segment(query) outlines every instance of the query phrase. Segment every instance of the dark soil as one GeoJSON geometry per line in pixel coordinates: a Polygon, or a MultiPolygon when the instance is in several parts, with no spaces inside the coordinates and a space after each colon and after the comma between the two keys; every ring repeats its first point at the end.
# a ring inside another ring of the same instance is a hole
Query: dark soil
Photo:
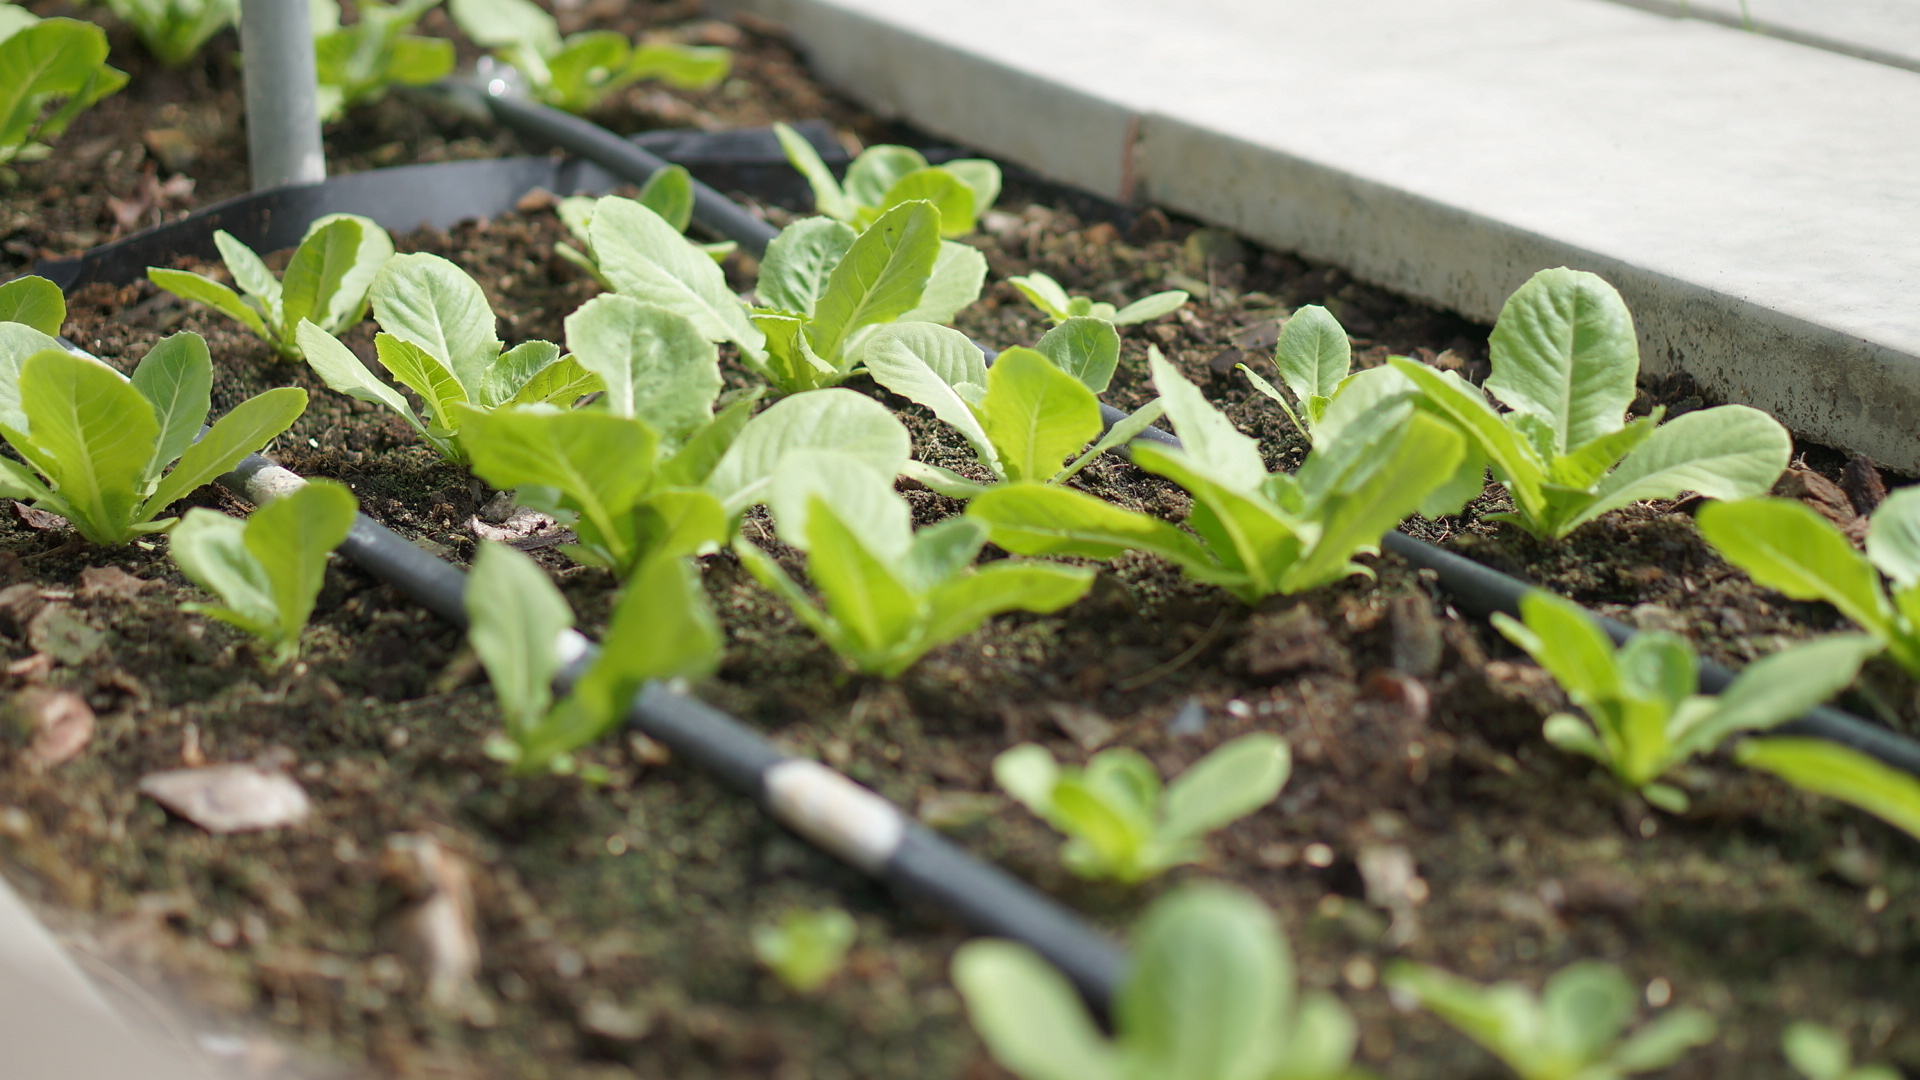
{"type": "MultiPolygon", "coordinates": [[[[104,552],[0,513],[0,585],[0,646],[10,661],[51,653],[50,671],[17,664],[11,688],[66,687],[86,697],[100,724],[83,754],[48,771],[32,768],[13,727],[0,744],[0,861],[86,947],[147,984],[185,988],[198,1030],[243,1031],[260,1074],[516,1077],[966,1078],[1001,1077],[969,1030],[944,971],[961,932],[799,843],[703,774],[626,739],[587,752],[611,780],[509,779],[479,748],[497,720],[490,691],[458,635],[348,565],[332,570],[300,663],[276,675],[244,637],[177,607],[200,597],[152,542],[104,552]],[[140,776],[187,762],[265,759],[284,762],[316,802],[306,825],[263,834],[212,837],[135,793],[140,776]],[[470,876],[482,971],[457,999],[436,1005],[412,921],[429,891],[406,853],[428,836],[470,876]],[[861,929],[847,972],[814,999],[791,994],[753,963],[748,929],[798,906],[850,909],[861,929]],[[111,565],[153,585],[127,596],[82,573],[111,565]],[[98,633],[53,635],[43,603],[98,633]]],[[[1877,1057],[1920,1068],[1912,963],[1920,953],[1920,875],[1905,835],[1714,758],[1682,771],[1693,812],[1660,816],[1537,736],[1559,692],[1485,626],[1462,620],[1432,584],[1389,557],[1372,562],[1378,574],[1250,609],[1141,555],[1117,559],[1085,600],[1054,617],[1001,617],[889,682],[853,675],[726,553],[704,560],[706,584],[729,634],[725,665],[700,691],[795,751],[824,759],[1117,932],[1167,886],[1203,877],[1247,886],[1283,914],[1306,982],[1336,990],[1361,1018],[1363,1061],[1395,1080],[1500,1076],[1491,1058],[1427,1015],[1398,1012],[1376,982],[1386,962],[1404,955],[1478,978],[1531,981],[1576,958],[1601,957],[1721,1021],[1721,1038],[1665,1075],[1693,1080],[1787,1078],[1777,1033],[1795,1017],[1836,1024],[1877,1057]],[[1059,867],[1056,835],[993,789],[992,756],[1023,739],[1081,761],[1094,745],[1138,747],[1169,774],[1249,730],[1279,731],[1294,748],[1296,771],[1276,805],[1215,835],[1208,860],[1137,890],[1078,882],[1059,867]],[[1370,895],[1360,867],[1397,851],[1411,857],[1425,886],[1408,905],[1370,895]]],[[[1273,322],[1305,302],[1329,305],[1352,332],[1363,364],[1403,353],[1484,377],[1487,329],[1157,213],[1097,221],[1015,193],[977,236],[995,283],[960,327],[999,346],[1033,341],[1046,326],[1003,279],[1036,269],[1105,300],[1177,286],[1202,294],[1179,315],[1127,332],[1113,404],[1143,402],[1146,346],[1162,348],[1284,466],[1303,452],[1284,419],[1232,373],[1235,360],[1270,355],[1273,322]]],[[[350,483],[367,513],[458,562],[474,551],[473,519],[491,493],[417,444],[397,418],[334,394],[225,320],[140,284],[73,297],[71,337],[125,369],[165,332],[205,334],[221,367],[215,410],[278,384],[307,386],[314,405],[271,452],[294,471],[350,483]]],[[[1502,505],[1492,491],[1463,517],[1409,528],[1625,619],[1686,632],[1707,655],[1735,664],[1836,624],[1832,612],[1758,591],[1701,543],[1684,504],[1642,504],[1549,546],[1481,518],[1502,505]]],[[[99,185],[138,181],[143,132],[168,108],[235,117],[238,85],[200,74],[144,73],[99,127],[76,126],[65,147],[108,139],[87,175],[50,162],[6,198],[9,259],[76,251],[111,234],[99,185]]],[[[535,209],[454,230],[399,237],[400,249],[445,254],[477,276],[502,316],[504,339],[562,338],[561,319],[595,290],[550,252],[562,232],[550,211],[535,209]]],[[[747,32],[739,90],[672,99],[723,124],[805,115],[854,116],[804,80],[785,45],[747,32]]],[[[343,159],[365,165],[519,151],[487,130],[387,128],[386,106],[349,117],[357,142],[331,136],[343,159]]],[[[1187,500],[1178,489],[1109,459],[1082,474],[1087,491],[1178,520],[1187,500]]],[[[232,121],[209,129],[198,199],[243,188],[243,136],[232,121]]],[[[539,549],[591,633],[602,628],[615,581],[539,549]]],[[[923,458],[963,470],[972,464],[958,436],[896,399],[923,458]]],[[[1700,404],[1686,384],[1649,384],[1645,403],[1700,404]]],[[[645,89],[623,98],[633,125],[667,113],[645,89]]],[[[910,490],[922,522],[955,512],[955,502],[910,490]]],[[[1911,713],[1912,687],[1888,675],[1883,699],[1911,713]]],[[[1815,472],[1839,481],[1842,458],[1808,447],[1815,472]]],[[[638,17],[664,25],[691,13],[671,4],[638,17]]],[[[210,487],[191,502],[247,510],[210,487]]],[[[730,28],[695,23],[681,32],[725,38],[730,28]]]]}

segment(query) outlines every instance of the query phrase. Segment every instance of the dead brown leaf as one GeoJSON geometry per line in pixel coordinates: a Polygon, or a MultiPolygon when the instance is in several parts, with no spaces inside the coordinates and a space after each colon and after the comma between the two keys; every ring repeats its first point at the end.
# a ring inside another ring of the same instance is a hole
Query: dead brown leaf
{"type": "Polygon", "coordinates": [[[25,757],[31,766],[39,770],[49,769],[74,758],[89,744],[95,725],[95,714],[85,700],[71,691],[36,688],[24,690],[14,696],[10,709],[31,734],[31,741],[25,757]]]}
{"type": "Polygon", "coordinates": [[[117,567],[87,567],[80,574],[80,598],[89,600],[111,597],[130,599],[144,591],[158,587],[158,583],[135,576],[117,567]]]}
{"type": "Polygon", "coordinates": [[[303,788],[283,772],[250,764],[229,764],[152,773],[140,780],[139,790],[174,813],[215,834],[272,829],[297,824],[308,816],[312,806],[303,788]]]}

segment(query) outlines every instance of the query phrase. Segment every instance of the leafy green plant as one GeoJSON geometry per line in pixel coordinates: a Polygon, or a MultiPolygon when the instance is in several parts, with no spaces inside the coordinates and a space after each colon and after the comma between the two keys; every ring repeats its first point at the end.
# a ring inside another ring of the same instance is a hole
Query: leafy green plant
{"type": "Polygon", "coordinates": [[[1622,1038],[1637,1010],[1637,992],[1616,966],[1592,961],[1577,962],[1550,976],[1539,996],[1514,981],[1483,986],[1438,969],[1402,961],[1390,966],[1383,982],[1396,993],[1409,995],[1507,1064],[1522,1080],[1617,1080],[1628,1075],[1661,1069],[1713,1038],[1717,1026],[1708,1014],[1684,1007],[1667,1012],[1622,1038]]]}
{"type": "Polygon", "coordinates": [[[720,501],[702,487],[750,416],[754,397],[742,398],[715,416],[713,407],[722,384],[716,350],[687,319],[662,308],[614,294],[590,300],[566,320],[570,360],[605,390],[595,404],[571,412],[538,405],[485,410],[463,402],[452,406],[476,474],[498,487],[519,489],[523,502],[572,521],[579,543],[564,550],[577,560],[627,573],[658,553],[687,554],[727,540],[729,523],[720,501]]]}
{"type": "Polygon", "coordinates": [[[168,67],[179,68],[193,57],[210,37],[238,20],[240,8],[239,0],[106,0],[107,5],[120,20],[133,28],[151,53],[168,67]]]}
{"type": "Polygon", "coordinates": [[[1322,306],[1306,305],[1297,310],[1284,324],[1278,341],[1274,361],[1283,384],[1293,393],[1301,408],[1297,414],[1284,395],[1252,368],[1244,363],[1236,365],[1258,391],[1277,402],[1298,431],[1309,434],[1325,413],[1334,395],[1351,373],[1351,342],[1336,318],[1322,306]]]}
{"type": "Polygon", "coordinates": [[[929,649],[974,630],[989,616],[1014,609],[1048,614],[1076,601],[1092,585],[1092,568],[1000,560],[978,570],[971,565],[988,538],[985,526],[966,518],[953,518],[914,533],[907,504],[893,490],[890,475],[845,451],[815,449],[786,452],[772,474],[766,495],[783,541],[808,553],[808,571],[825,604],[817,604],[765,551],[741,538],[733,547],[751,573],[840,654],[863,671],[890,678],[900,674],[929,649]]]}
{"type": "MultiPolygon", "coordinates": [[[[1098,395],[1107,388],[1118,360],[1120,339],[1110,324],[1091,317],[1075,317],[1054,328],[1032,348],[1009,348],[989,369],[981,350],[959,331],[927,323],[903,323],[877,328],[861,351],[869,374],[881,385],[924,406],[966,437],[982,464],[998,479],[1062,483],[1076,474],[1099,453],[1133,439],[1164,411],[1157,398],[1103,434],[1098,395]],[[1063,468],[1062,461],[1070,454],[1079,455],[1063,468]]],[[[915,461],[909,474],[931,487],[956,497],[971,497],[983,488],[949,471],[915,461]]]]}
{"type": "Polygon", "coordinates": [[[1488,464],[1513,498],[1515,512],[1498,516],[1542,537],[1558,538],[1609,511],[1644,499],[1669,498],[1688,490],[1716,499],[1738,499],[1766,492],[1786,466],[1792,443],[1787,431],[1763,412],[1737,404],[1701,409],[1662,425],[1663,409],[1628,424],[1624,415],[1634,396],[1639,357],[1631,315],[1616,291],[1596,275],[1559,268],[1539,272],[1506,301],[1490,340],[1492,372],[1484,388],[1512,411],[1499,414],[1481,391],[1452,373],[1443,373],[1402,357],[1390,358],[1390,368],[1366,371],[1347,379],[1316,425],[1335,428],[1411,402],[1456,424],[1470,445],[1459,476],[1447,489],[1479,491],[1488,464]]]}
{"type": "Polygon", "coordinates": [[[288,264],[283,280],[277,279],[259,256],[224,230],[215,230],[214,239],[240,293],[201,274],[150,266],[147,275],[156,286],[183,299],[204,304],[232,318],[272,345],[281,358],[297,361],[303,355],[296,333],[302,321],[307,319],[329,333],[341,333],[359,322],[366,312],[368,291],[382,268],[394,253],[390,235],[374,221],[357,215],[333,214],[314,220],[288,264]]]}
{"type": "Polygon", "coordinates": [[[355,519],[358,501],[343,484],[315,479],[295,491],[260,507],[244,522],[204,508],[191,509],[169,533],[169,554],[187,577],[221,599],[221,604],[185,604],[182,608],[217,618],[257,637],[273,649],[271,661],[276,667],[293,659],[323,583],[327,556],[345,539],[355,519]]]}
{"type": "Polygon", "coordinates": [[[1418,507],[1455,472],[1464,452],[1462,438],[1448,424],[1423,414],[1382,412],[1356,421],[1308,456],[1296,475],[1267,472],[1256,441],[1241,433],[1154,349],[1148,355],[1156,388],[1183,442],[1184,450],[1139,441],[1131,447],[1135,464],[1179,483],[1193,495],[1192,532],[1064,487],[1027,483],[996,485],[974,499],[966,513],[990,527],[993,543],[1018,554],[1067,554],[1106,559],[1130,549],[1159,553],[1197,580],[1217,584],[1250,604],[1276,592],[1295,593],[1369,570],[1350,561],[1356,553],[1375,550],[1380,537],[1418,507]]]}
{"type": "MultiPolygon", "coordinates": [[[[691,174],[683,167],[672,165],[655,173],[637,193],[636,200],[683,234],[691,223],[694,199],[691,174]]],[[[591,223],[599,197],[573,196],[560,200],[556,208],[558,216],[579,244],[578,248],[564,242],[556,243],[555,253],[583,270],[609,291],[615,288],[603,275],[593,254],[591,223]]],[[[718,262],[722,261],[738,247],[733,241],[694,245],[718,262]]]]}
{"type": "Polygon", "coordinates": [[[105,63],[109,47],[104,29],[91,23],[67,18],[40,19],[17,5],[0,4],[0,183],[13,184],[19,179],[8,163],[42,160],[51,153],[49,146],[79,114],[125,85],[128,76],[105,63]]]}
{"type": "Polygon", "coordinates": [[[1892,657],[1911,673],[1920,674],[1920,488],[1904,488],[1893,493],[1870,518],[1864,557],[1844,534],[1808,506],[1796,500],[1767,498],[1708,504],[1696,514],[1700,533],[1724,559],[1745,571],[1756,584],[1798,600],[1823,600],[1883,643],[1892,657]]]}
{"type": "Polygon", "coordinates": [[[450,75],[456,64],[455,47],[450,40],[407,33],[441,0],[401,0],[393,5],[373,0],[355,0],[356,23],[342,27],[338,4],[330,0],[309,0],[313,4],[315,45],[320,111],[323,119],[336,119],[346,107],[380,100],[391,85],[424,86],[450,75]]]}
{"type": "Polygon", "coordinates": [[[509,405],[548,404],[566,406],[605,387],[600,378],[554,344],[536,339],[505,350],[495,331],[495,317],[480,286],[454,263],[429,253],[394,256],[381,267],[368,292],[381,332],[374,337],[378,362],[396,380],[419,396],[426,408],[423,418],[397,390],[380,381],[352,351],[312,321],[301,321],[293,337],[311,367],[331,389],[359,400],[381,404],[399,415],[447,461],[465,464],[468,458],[461,434],[461,416],[509,405]]]}
{"type": "Polygon", "coordinates": [[[88,542],[119,545],[140,534],[164,531],[177,519],[158,517],[168,506],[224,473],[290,426],[306,407],[306,392],[297,388],[272,389],[238,405],[195,441],[210,408],[212,365],[204,340],[192,333],[177,334],[156,344],[139,363],[131,380],[97,360],[75,356],[23,324],[8,323],[0,337],[0,435],[31,467],[0,457],[0,497],[16,499],[67,518],[88,542]]]}
{"type": "Polygon", "coordinates": [[[818,910],[797,909],[786,913],[775,925],[755,925],[752,931],[752,945],[756,958],[792,990],[802,994],[810,994],[826,984],[843,968],[848,950],[855,940],[857,927],[852,917],[842,909],[830,907],[818,910]]]}
{"type": "Polygon", "coordinates": [[[1105,321],[1115,326],[1131,325],[1148,322],[1178,310],[1189,300],[1189,294],[1182,290],[1169,290],[1153,294],[1121,307],[1082,296],[1070,296],[1056,280],[1042,272],[1036,272],[1006,279],[1057,326],[1075,317],[1089,317],[1105,321]]]}
{"type": "Polygon", "coordinates": [[[562,38],[555,18],[528,0],[451,0],[449,7],[454,21],[468,37],[523,74],[534,97],[546,104],[577,113],[586,112],[609,95],[639,80],[654,79],[685,89],[709,89],[725,78],[731,66],[731,52],[725,48],[685,46],[668,41],[647,40],[636,44],[613,31],[585,31],[562,38]]]}
{"type": "Polygon", "coordinates": [[[1028,742],[997,755],[992,770],[1000,786],[1070,839],[1061,849],[1062,864],[1081,877],[1136,883],[1204,856],[1201,837],[1267,805],[1278,795],[1290,772],[1290,756],[1285,742],[1270,733],[1255,733],[1230,741],[1200,760],[1163,789],[1159,774],[1145,756],[1132,749],[1118,748],[1095,753],[1084,769],[1062,768],[1045,748],[1028,742]]]}
{"type": "Polygon", "coordinates": [[[469,621],[468,640],[489,676],[505,723],[505,734],[488,740],[485,752],[522,773],[575,771],[572,753],[618,725],[639,689],[649,680],[705,676],[717,667],[723,638],[709,606],[697,568],[688,560],[670,555],[649,560],[627,579],[598,656],[556,705],[553,684],[582,641],[569,633],[575,620],[565,598],[531,558],[505,545],[486,541],[477,552],[464,595],[469,621]]]}
{"type": "Polygon", "coordinates": [[[977,298],[987,273],[984,257],[972,247],[938,239],[939,213],[929,201],[910,201],[894,205],[858,234],[847,224],[824,218],[804,219],[788,227],[770,245],[761,267],[753,320],[765,336],[767,354],[760,371],[777,391],[790,393],[836,384],[852,374],[863,360],[865,344],[886,324],[944,324],[977,298]]]}
{"type": "Polygon", "coordinates": [[[1782,1051],[1794,1068],[1809,1080],[1901,1080],[1900,1072],[1888,1066],[1872,1064],[1854,1065],[1851,1050],[1844,1037],[1830,1028],[1810,1021],[1796,1021],[1788,1026],[1782,1037],[1782,1051]]]}
{"type": "Polygon", "coordinates": [[[1652,804],[1675,813],[1685,812],[1689,802],[1681,790],[1657,781],[1693,755],[1708,753],[1735,733],[1768,729],[1798,717],[1843,690],[1879,644],[1866,635],[1834,635],[1778,652],[1751,665],[1719,696],[1697,695],[1697,657],[1685,638],[1664,631],[1636,634],[1616,651],[1603,629],[1579,606],[1542,591],[1531,591],[1520,600],[1524,622],[1502,614],[1492,616],[1495,627],[1548,671],[1589,719],[1558,712],[1545,721],[1544,737],[1565,751],[1586,755],[1608,767],[1623,785],[1642,793],[1652,804]]]}
{"type": "Polygon", "coordinates": [[[66,310],[63,294],[57,285],[42,276],[26,275],[0,285],[0,323],[15,323],[26,327],[47,338],[58,335],[65,320],[66,310]]]}
{"type": "Polygon", "coordinates": [[[1248,893],[1216,885],[1187,885],[1156,901],[1141,921],[1113,1007],[1114,1038],[1104,1035],[1067,979],[1026,946],[999,940],[976,940],[959,947],[952,963],[952,980],[966,1003],[970,1020],[997,1062],[1023,1080],[1355,1080],[1367,1075],[1352,1065],[1358,1025],[1335,997],[1323,991],[1299,992],[1292,955],[1271,913],[1248,893]]]}
{"type": "Polygon", "coordinates": [[[1771,773],[1804,790],[1850,804],[1920,838],[1920,779],[1853,749],[1826,740],[1801,737],[1773,736],[1745,740],[1733,750],[1738,764],[1771,773]]]}
{"type": "Polygon", "coordinates": [[[979,216],[985,214],[998,198],[1003,181],[999,167],[986,159],[961,159],[933,166],[918,151],[899,145],[878,145],[866,148],[849,166],[843,186],[804,137],[784,124],[773,125],[790,163],[805,177],[813,191],[817,212],[827,217],[863,230],[895,207],[911,201],[927,201],[937,209],[939,236],[957,237],[973,232],[979,216]]]}

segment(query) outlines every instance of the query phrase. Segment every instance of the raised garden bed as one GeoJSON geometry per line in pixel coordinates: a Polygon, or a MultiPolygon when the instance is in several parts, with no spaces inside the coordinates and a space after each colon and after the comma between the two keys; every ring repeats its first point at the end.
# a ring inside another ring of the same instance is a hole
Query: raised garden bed
{"type": "MultiPolygon", "coordinates": [[[[1,612],[18,703],[42,687],[77,691],[99,718],[89,746],[64,765],[34,768],[14,734],[0,769],[0,848],[10,878],[70,920],[87,947],[145,982],[186,988],[193,1030],[244,1033],[247,1060],[290,1075],[373,1068],[398,1076],[987,1077],[1001,1075],[970,1030],[946,970],[962,931],[931,908],[909,906],[796,839],[699,771],[623,734],[583,753],[608,779],[512,778],[481,750],[501,719],[461,634],[350,566],[331,570],[298,664],[266,675],[251,641],[178,605],[201,598],[154,540],[111,550],[74,545],[71,530],[24,510],[0,520],[1,612]],[[189,763],[280,762],[315,801],[308,823],[290,830],[213,838],[137,793],[141,776],[189,763]],[[860,930],[845,973],[815,998],[789,992],[754,962],[750,930],[798,907],[851,909],[860,930]],[[417,922],[422,900],[452,890],[446,865],[470,883],[480,974],[452,1004],[431,1001],[417,922]]],[[[1712,758],[1682,771],[1693,809],[1663,816],[1539,738],[1541,718],[1564,701],[1548,678],[1393,556],[1369,560],[1377,574],[1248,607],[1146,555],[1120,556],[1081,602],[1057,614],[1001,616],[890,680],[854,675],[725,551],[701,560],[703,582],[726,631],[726,659],[698,695],[757,725],[785,750],[826,761],[1102,925],[1122,931],[1167,885],[1198,877],[1246,886],[1282,915],[1307,984],[1334,989],[1361,1020],[1360,1060],[1392,1078],[1490,1076],[1490,1058],[1427,1014],[1397,1010],[1378,979],[1392,957],[1412,957],[1478,979],[1537,979],[1579,957],[1619,962],[1655,1005],[1694,1005],[1715,1015],[1722,1034],[1667,1076],[1788,1077],[1776,1034],[1789,1018],[1833,1023],[1878,1058],[1920,1065],[1907,968],[1917,940],[1911,840],[1878,822],[1712,758]],[[1060,868],[1057,835],[994,786],[993,756],[1030,739],[1073,761],[1102,746],[1136,746],[1169,775],[1235,736],[1259,729],[1288,739],[1297,767],[1276,804],[1214,835],[1208,859],[1141,888],[1086,884],[1060,868]],[[1410,860],[1420,884],[1393,895],[1376,867],[1410,860]]],[[[1192,224],[1017,186],[968,242],[988,256],[990,289],[955,325],[995,347],[1034,342],[1047,325],[1005,279],[1039,269],[1076,291],[1119,300],[1178,285],[1204,295],[1173,317],[1126,331],[1109,403],[1128,409],[1147,402],[1146,349],[1156,345],[1259,443],[1270,467],[1297,465],[1305,446],[1275,406],[1251,392],[1232,364],[1271,354],[1276,321],[1305,303],[1328,305],[1352,333],[1361,366],[1405,354],[1484,379],[1488,331],[1192,224]]],[[[145,285],[87,287],[70,298],[69,338],[124,370],[167,332],[204,334],[216,360],[214,415],[273,386],[304,386],[313,405],[270,452],[299,475],[345,481],[369,516],[459,563],[497,523],[487,487],[436,457],[394,415],[339,396],[227,320],[145,285]]],[[[1757,589],[1703,544],[1684,504],[1640,503],[1550,545],[1485,519],[1505,503],[1493,487],[1464,514],[1408,529],[1643,628],[1676,629],[1730,667],[1838,624],[1832,611],[1757,589]]],[[[186,78],[141,72],[131,41],[115,40],[132,86],[70,130],[63,147],[107,145],[88,165],[55,156],[5,196],[9,277],[31,258],[72,254],[114,234],[106,197],[136,198],[148,132],[206,121],[194,200],[243,189],[236,95],[219,46],[186,78]]],[[[552,251],[566,231],[538,197],[489,221],[395,237],[398,250],[444,254],[482,283],[508,342],[563,339],[562,319],[600,290],[552,251]]],[[[706,97],[634,90],[596,117],[616,129],[704,120],[724,127],[823,116],[868,139],[884,130],[808,83],[777,38],[703,23],[683,32],[741,48],[739,79],[706,97]]],[[[335,168],[528,151],[496,131],[409,109],[397,99],[346,119],[329,149],[335,168]]],[[[1115,459],[1097,460],[1077,483],[1111,502],[1179,521],[1190,505],[1179,488],[1115,459]]],[[[516,537],[554,575],[589,633],[603,631],[618,579],[560,556],[557,534],[516,537]]],[[[959,436],[912,404],[855,379],[901,414],[921,460],[966,472],[974,460],[959,436]]],[[[1890,666],[1869,681],[1882,705],[1913,731],[1914,687],[1890,666]]],[[[962,504],[908,484],[917,523],[946,519],[962,504]]],[[[1637,407],[1701,405],[1687,385],[1647,385],[1637,407]]],[[[1838,454],[1802,446],[1813,474],[1846,480],[1838,454]]],[[[243,516],[247,507],[209,486],[189,501],[243,516]]],[[[676,26],[691,13],[669,5],[642,18],[676,26]]],[[[365,323],[343,340],[370,352],[365,323]]]]}

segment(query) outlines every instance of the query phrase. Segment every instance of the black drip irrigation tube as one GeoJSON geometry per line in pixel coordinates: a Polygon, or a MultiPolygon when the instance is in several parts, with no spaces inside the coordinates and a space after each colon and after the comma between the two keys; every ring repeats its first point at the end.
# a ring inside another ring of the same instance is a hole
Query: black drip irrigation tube
{"type": "MultiPolygon", "coordinates": [[[[625,140],[574,117],[509,99],[488,100],[501,122],[589,155],[603,165],[536,157],[384,169],[238,197],[72,259],[43,262],[34,269],[69,291],[96,282],[123,285],[142,277],[146,267],[186,255],[214,258],[212,231],[224,228],[258,251],[297,244],[309,221],[323,213],[357,212],[399,232],[506,212],[535,187],[562,194],[604,192],[621,181],[641,183],[664,162],[682,163],[705,182],[701,190],[732,209],[695,211],[704,228],[761,252],[772,228],[715,192],[714,186],[760,190],[784,185],[786,202],[804,196],[770,132],[656,133],[625,140]],[[615,143],[650,145],[660,153],[629,153],[615,143]]],[[[1121,949],[1077,915],[996,867],[973,858],[874,793],[813,760],[787,756],[741,721],[692,697],[683,685],[654,683],[641,690],[628,710],[627,723],[746,795],[799,836],[906,895],[927,901],[958,917],[973,931],[1027,943],[1062,971],[1097,1011],[1107,1012],[1126,960],[1121,949]]],[[[361,513],[338,551],[342,556],[457,627],[466,627],[465,574],[361,513]]],[[[1382,548],[1436,574],[1439,582],[1472,615],[1514,611],[1528,584],[1398,532],[1389,532],[1382,548]]],[[[1840,711],[1823,707],[1778,730],[1828,738],[1920,775],[1920,743],[1840,711]]],[[[220,482],[256,504],[287,493],[305,481],[256,453],[220,482]]],[[[563,685],[590,663],[596,646],[574,633],[563,685]]],[[[831,165],[847,157],[822,124],[803,132],[831,165]]],[[[1701,665],[1701,684],[1709,690],[1723,689],[1733,673],[1711,663],[1701,665]]],[[[1151,426],[1139,437],[1178,447],[1175,435],[1151,426]]],[[[1633,631],[1616,621],[1600,620],[1617,642],[1633,631]]],[[[1108,428],[1126,414],[1102,403],[1103,420],[1108,428]]]]}
{"type": "MultiPolygon", "coordinates": [[[[996,867],[973,858],[877,794],[814,760],[788,756],[739,720],[692,697],[682,685],[655,682],[641,689],[626,713],[626,723],[755,801],[770,815],[804,839],[905,895],[953,913],[975,932],[1026,943],[1062,971],[1092,1006],[1104,1013],[1118,985],[1124,962],[1123,951],[1074,913],[996,867]]],[[[467,626],[464,598],[466,574],[361,513],[337,553],[457,627],[467,626]]],[[[287,494],[305,482],[259,453],[245,459],[220,483],[256,504],[287,494]]],[[[592,660],[598,648],[581,635],[570,634],[563,648],[573,653],[559,683],[569,684],[592,660]]]]}

